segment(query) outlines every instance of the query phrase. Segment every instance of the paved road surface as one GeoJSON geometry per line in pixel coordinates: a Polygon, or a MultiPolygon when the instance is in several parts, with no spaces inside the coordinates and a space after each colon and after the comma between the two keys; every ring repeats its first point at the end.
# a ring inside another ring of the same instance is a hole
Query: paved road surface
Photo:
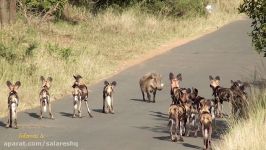
{"type": "MultiPolygon", "coordinates": [[[[56,120],[45,119],[41,120],[38,119],[39,109],[34,109],[19,113],[19,129],[6,129],[3,122],[7,119],[1,119],[0,135],[0,149],[8,149],[4,146],[4,142],[24,141],[27,142],[37,141],[78,142],[78,147],[66,147],[62,146],[52,147],[12,147],[12,149],[31,149],[35,150],[40,149],[53,149],[106,150],[104,149],[115,150],[125,149],[128,150],[151,150],[174,149],[184,150],[189,149],[202,149],[202,138],[185,137],[183,143],[173,143],[169,141],[169,135],[167,125],[167,111],[170,103],[168,75],[170,71],[183,73],[183,78],[182,87],[195,87],[199,88],[200,95],[210,98],[211,94],[208,78],[209,74],[216,75],[220,75],[222,86],[228,87],[230,84],[230,79],[246,79],[251,77],[254,72],[256,66],[260,65],[260,57],[252,50],[250,39],[247,34],[250,29],[250,22],[246,20],[240,20],[225,26],[214,32],[184,45],[176,48],[161,55],[130,68],[116,75],[108,80],[116,80],[118,84],[115,95],[115,109],[116,113],[113,115],[100,113],[102,106],[102,92],[103,82],[89,87],[92,91],[89,97],[90,106],[93,110],[94,118],[89,118],[87,113],[83,113],[83,119],[71,118],[72,112],[72,100],[70,96],[65,97],[64,99],[53,103],[53,109],[55,113],[56,120]],[[157,103],[145,103],[140,100],[141,96],[138,83],[139,77],[144,74],[152,71],[160,73],[164,76],[165,89],[157,94],[157,103]],[[43,139],[24,139],[18,138],[25,133],[32,136],[37,135],[43,135],[43,139]]],[[[214,141],[218,141],[222,129],[226,127],[224,121],[219,120],[219,125],[213,135],[214,141]]]]}

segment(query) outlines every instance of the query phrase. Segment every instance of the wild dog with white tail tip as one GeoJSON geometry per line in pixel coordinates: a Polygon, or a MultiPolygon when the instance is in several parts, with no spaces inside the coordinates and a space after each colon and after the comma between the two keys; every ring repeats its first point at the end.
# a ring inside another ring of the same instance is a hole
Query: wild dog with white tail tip
{"type": "Polygon", "coordinates": [[[204,147],[205,150],[207,150],[211,149],[211,143],[212,127],[212,119],[213,119],[210,111],[211,109],[211,104],[209,100],[202,100],[200,104],[200,120],[202,131],[204,147]]]}
{"type": "Polygon", "coordinates": [[[114,81],[111,83],[107,82],[109,81],[104,81],[103,96],[103,108],[102,112],[105,113],[107,113],[105,104],[107,104],[107,108],[109,113],[114,113],[113,103],[113,99],[114,87],[118,84],[116,83],[118,82],[114,81]]]}
{"type": "Polygon", "coordinates": [[[17,91],[21,85],[21,83],[22,82],[18,81],[14,84],[13,84],[9,81],[6,82],[6,83],[10,91],[8,97],[8,109],[9,111],[8,116],[9,114],[8,119],[6,126],[7,127],[13,128],[11,127],[17,128],[17,108],[19,104],[19,99],[17,91]]]}
{"type": "MultiPolygon", "coordinates": [[[[86,101],[85,102],[89,116],[92,118],[93,117],[91,113],[90,109],[88,105],[88,89],[84,82],[83,81],[81,76],[79,75],[73,75],[73,76],[75,80],[75,81],[72,87],[73,87],[73,89],[77,88],[80,89],[76,92],[79,92],[79,98],[80,100],[78,102],[78,113],[80,118],[82,117],[81,114],[81,107],[82,101],[86,101]]],[[[75,105],[75,101],[74,103],[74,110],[76,106],[77,107],[77,105],[75,105]]],[[[75,113],[74,112],[73,117],[75,117],[75,113]]],[[[75,100],[75,96],[74,99],[75,100]]]]}
{"type": "Polygon", "coordinates": [[[46,79],[42,76],[41,75],[40,79],[42,83],[42,88],[39,94],[40,102],[40,119],[44,118],[43,117],[43,113],[47,112],[47,108],[48,108],[49,114],[51,119],[54,119],[54,117],[51,110],[51,103],[49,90],[51,86],[51,82],[54,80],[50,77],[49,77],[46,79]]]}

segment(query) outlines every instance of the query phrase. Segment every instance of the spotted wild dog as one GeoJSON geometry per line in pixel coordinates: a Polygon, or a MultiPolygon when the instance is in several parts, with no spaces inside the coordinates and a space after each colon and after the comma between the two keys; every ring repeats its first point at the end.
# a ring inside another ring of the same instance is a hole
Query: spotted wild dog
{"type": "Polygon", "coordinates": [[[104,81],[103,96],[103,108],[102,112],[105,113],[107,113],[105,103],[107,106],[108,112],[110,113],[114,113],[113,103],[113,99],[114,87],[118,84],[116,83],[118,82],[114,81],[111,83],[107,82],[109,81],[104,81]]]}
{"type": "Polygon", "coordinates": [[[182,136],[183,136],[185,130],[186,112],[186,111],[185,107],[179,104],[177,105],[172,105],[170,106],[168,111],[169,117],[169,126],[171,141],[176,142],[177,140],[177,132],[179,129],[179,141],[184,141],[182,136]]]}
{"type": "Polygon", "coordinates": [[[192,91],[190,95],[190,100],[192,100],[194,108],[195,107],[198,111],[199,109],[199,105],[200,101],[204,99],[204,97],[199,96],[198,93],[198,89],[193,87],[192,86],[192,91]]]}
{"type": "MultiPolygon", "coordinates": [[[[81,107],[82,101],[86,101],[85,102],[89,116],[92,118],[93,117],[89,108],[88,103],[88,89],[83,80],[82,76],[78,75],[75,76],[74,74],[73,76],[75,80],[74,84],[73,84],[72,88],[74,88],[74,89],[78,87],[79,90],[78,90],[80,98],[81,99],[77,102],[79,103],[78,106],[78,113],[80,118],[82,117],[81,112],[81,107]]],[[[75,108],[75,105],[74,106],[75,108]]]]}
{"type": "Polygon", "coordinates": [[[8,116],[8,120],[6,126],[7,127],[13,128],[11,127],[17,128],[17,108],[19,104],[19,97],[17,91],[21,85],[21,83],[22,82],[18,81],[14,84],[13,84],[9,81],[7,81],[6,84],[8,87],[10,91],[9,90],[8,101],[8,109],[9,111],[8,116]]]}
{"type": "Polygon", "coordinates": [[[245,90],[246,86],[250,86],[247,83],[243,82],[239,81],[241,80],[235,81],[231,80],[231,88],[230,88],[233,94],[233,97],[231,102],[232,104],[232,113],[233,117],[237,117],[237,111],[239,117],[246,117],[247,113],[246,112],[248,111],[246,111],[248,104],[247,98],[248,98],[247,94],[245,90]]]}
{"type": "Polygon", "coordinates": [[[233,94],[230,89],[231,88],[224,88],[220,86],[220,77],[218,76],[217,75],[214,79],[210,74],[209,78],[210,82],[210,87],[211,87],[213,91],[213,95],[215,99],[216,111],[217,118],[218,117],[223,117],[223,102],[225,101],[230,102],[232,99],[233,94]]]}
{"type": "Polygon", "coordinates": [[[159,90],[159,91],[163,89],[164,84],[162,82],[162,78],[160,74],[154,73],[148,73],[146,74],[142,77],[141,77],[139,81],[141,92],[143,97],[143,101],[145,101],[145,93],[147,94],[148,102],[151,102],[151,97],[150,93],[153,93],[153,103],[155,103],[155,98],[157,90],[159,90]]]}
{"type": "Polygon", "coordinates": [[[212,127],[212,116],[210,111],[211,107],[211,101],[209,100],[202,100],[200,104],[200,120],[202,132],[203,137],[204,149],[209,150],[207,149],[211,149],[211,143],[212,127]]]}
{"type": "Polygon", "coordinates": [[[174,93],[178,93],[177,92],[180,87],[180,83],[182,80],[182,76],[180,72],[176,77],[171,71],[169,74],[169,79],[171,84],[170,93],[172,100],[172,104],[178,104],[179,95],[178,95],[174,93]]]}
{"type": "Polygon", "coordinates": [[[194,132],[194,136],[197,137],[197,135],[200,130],[200,126],[199,115],[198,110],[195,104],[194,106],[192,102],[189,103],[191,103],[190,110],[185,112],[187,113],[187,122],[186,124],[187,124],[186,130],[187,128],[186,136],[190,136],[190,133],[193,132],[194,132]]]}
{"type": "Polygon", "coordinates": [[[46,79],[42,76],[41,75],[40,79],[42,83],[42,88],[39,94],[40,102],[40,119],[44,118],[43,117],[43,112],[44,114],[47,110],[48,107],[49,114],[51,119],[54,119],[54,117],[51,110],[51,103],[49,90],[51,86],[51,82],[54,80],[50,77],[49,77],[46,79]]]}

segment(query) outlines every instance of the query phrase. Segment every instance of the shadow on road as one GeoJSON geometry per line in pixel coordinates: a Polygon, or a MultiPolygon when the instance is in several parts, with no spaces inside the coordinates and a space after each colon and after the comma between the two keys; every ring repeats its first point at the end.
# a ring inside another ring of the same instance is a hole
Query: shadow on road
{"type": "Polygon", "coordinates": [[[135,99],[129,99],[133,101],[144,102],[143,99],[137,99],[133,98],[135,99]]]}
{"type": "Polygon", "coordinates": [[[72,118],[73,116],[73,114],[71,113],[64,112],[60,112],[61,115],[67,117],[72,118]]]}
{"type": "Polygon", "coordinates": [[[102,109],[91,109],[95,112],[102,113],[102,109]]]}
{"type": "Polygon", "coordinates": [[[6,127],[6,124],[4,122],[0,121],[0,126],[2,127],[6,127]]]}
{"type": "Polygon", "coordinates": [[[213,125],[213,131],[212,138],[216,139],[220,139],[222,134],[226,133],[229,129],[228,122],[227,124],[226,120],[218,119],[220,120],[216,120],[216,126],[213,125]]]}
{"type": "Polygon", "coordinates": [[[33,113],[25,112],[27,114],[31,117],[38,119],[41,117],[36,113],[33,113]]]}
{"type": "Polygon", "coordinates": [[[203,149],[201,147],[187,143],[182,143],[183,146],[190,148],[199,149],[203,149]]]}
{"type": "Polygon", "coordinates": [[[158,137],[154,137],[152,138],[160,140],[165,141],[170,141],[170,136],[160,136],[158,137]]]}
{"type": "Polygon", "coordinates": [[[168,121],[168,114],[157,111],[149,111],[152,113],[150,115],[154,117],[155,117],[156,120],[159,120],[168,121]]]}

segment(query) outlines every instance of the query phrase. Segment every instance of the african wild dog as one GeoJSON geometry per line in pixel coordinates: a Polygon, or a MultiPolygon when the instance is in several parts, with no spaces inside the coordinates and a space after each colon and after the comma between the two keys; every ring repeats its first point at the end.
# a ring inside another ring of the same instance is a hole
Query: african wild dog
{"type": "Polygon", "coordinates": [[[14,124],[14,128],[17,128],[17,108],[19,104],[19,99],[17,91],[20,86],[21,86],[21,82],[19,81],[18,81],[14,84],[13,84],[9,81],[7,81],[6,84],[8,87],[10,91],[9,90],[8,101],[8,109],[9,111],[8,116],[8,120],[6,126],[7,127],[8,127],[12,128],[14,124]]]}
{"type": "Polygon", "coordinates": [[[210,111],[212,106],[210,105],[212,105],[210,100],[202,100],[200,103],[200,111],[199,111],[201,127],[202,131],[204,147],[204,149],[211,149],[211,143],[212,127],[212,115],[210,111]]]}
{"type": "Polygon", "coordinates": [[[42,76],[41,75],[40,79],[42,83],[42,88],[39,94],[40,102],[40,119],[44,118],[43,117],[43,113],[47,111],[47,107],[48,107],[49,113],[51,119],[54,119],[54,117],[51,110],[51,103],[49,89],[50,89],[51,83],[53,79],[50,77],[49,77],[46,79],[42,76]]]}
{"type": "Polygon", "coordinates": [[[237,112],[239,112],[239,117],[246,117],[247,114],[245,110],[247,109],[248,104],[247,97],[248,97],[246,92],[245,91],[246,86],[250,86],[247,83],[243,82],[239,81],[241,80],[235,81],[231,80],[231,88],[230,88],[233,94],[233,98],[231,102],[232,104],[232,114],[235,118],[237,116],[237,112]]]}
{"type": "Polygon", "coordinates": [[[214,78],[211,76],[209,76],[210,83],[210,87],[211,87],[213,91],[213,95],[215,99],[216,111],[217,117],[223,117],[223,101],[228,101],[229,103],[232,99],[233,94],[230,89],[231,88],[224,88],[220,86],[220,78],[221,77],[217,76],[214,78]]]}
{"type": "Polygon", "coordinates": [[[73,117],[75,117],[75,108],[77,107],[76,103],[78,99],[78,114],[80,118],[82,117],[81,114],[81,107],[82,101],[86,101],[85,102],[89,116],[92,118],[93,117],[89,108],[88,103],[88,89],[83,80],[82,81],[82,77],[79,75],[73,75],[73,76],[75,80],[75,81],[72,87],[74,90],[73,95],[74,103],[74,112],[73,117]]]}
{"type": "Polygon", "coordinates": [[[178,104],[179,95],[175,94],[180,88],[180,83],[182,80],[182,75],[179,73],[176,77],[171,71],[169,74],[169,79],[171,83],[170,95],[171,95],[172,100],[172,104],[178,104]]]}
{"type": "Polygon", "coordinates": [[[184,141],[182,136],[183,136],[185,129],[186,114],[186,110],[184,106],[179,104],[177,105],[172,105],[170,106],[168,111],[169,117],[169,124],[168,124],[170,128],[170,136],[172,141],[175,142],[177,141],[177,132],[179,129],[179,141],[184,141]]]}
{"type": "Polygon", "coordinates": [[[142,93],[143,99],[144,102],[145,100],[145,96],[144,92],[145,93],[147,94],[148,102],[151,102],[151,97],[150,93],[153,93],[153,103],[155,103],[155,98],[157,90],[162,90],[164,85],[164,84],[160,82],[162,82],[162,78],[161,75],[160,75],[156,73],[148,73],[146,74],[142,77],[141,78],[139,81],[140,87],[142,93]]]}
{"type": "Polygon", "coordinates": [[[200,127],[199,116],[198,110],[196,106],[196,105],[191,104],[190,109],[190,110],[186,112],[188,116],[187,117],[187,128],[186,126],[187,131],[186,136],[190,136],[190,133],[193,132],[194,132],[194,136],[197,137],[198,131],[200,131],[200,127]]]}
{"type": "Polygon", "coordinates": [[[107,82],[109,81],[104,81],[103,96],[103,108],[102,112],[105,113],[107,112],[106,109],[105,104],[107,104],[108,111],[110,113],[114,113],[113,103],[113,99],[114,87],[115,87],[117,83],[118,82],[114,81],[111,83],[107,82]]]}

